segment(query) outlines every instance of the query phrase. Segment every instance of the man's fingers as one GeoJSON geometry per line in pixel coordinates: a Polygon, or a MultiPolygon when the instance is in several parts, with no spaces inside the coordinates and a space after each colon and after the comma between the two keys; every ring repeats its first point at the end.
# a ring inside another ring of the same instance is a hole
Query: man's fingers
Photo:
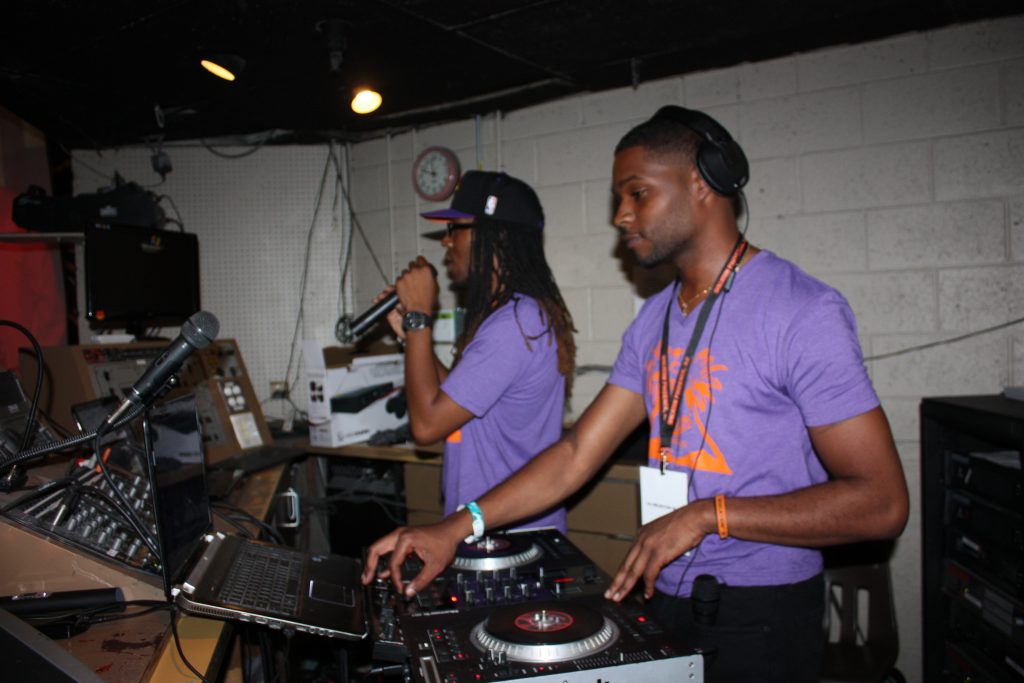
{"type": "Polygon", "coordinates": [[[661,570],[662,563],[652,558],[643,574],[644,584],[644,596],[647,600],[653,597],[655,590],[657,577],[661,570]]]}
{"type": "Polygon", "coordinates": [[[392,552],[388,567],[392,584],[399,593],[403,591],[401,568],[403,563],[409,552],[408,541],[404,535],[399,538],[392,552]]]}
{"type": "Polygon", "coordinates": [[[637,567],[639,562],[640,550],[639,544],[634,544],[631,548],[615,576],[611,585],[605,593],[605,598],[618,602],[628,594],[634,584],[639,573],[637,567]]]}

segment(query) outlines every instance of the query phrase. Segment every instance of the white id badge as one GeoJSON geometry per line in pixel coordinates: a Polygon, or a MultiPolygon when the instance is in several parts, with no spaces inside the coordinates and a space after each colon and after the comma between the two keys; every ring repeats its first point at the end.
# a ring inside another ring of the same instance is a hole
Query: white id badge
{"type": "Polygon", "coordinates": [[[687,504],[688,488],[688,473],[683,471],[667,470],[662,473],[660,468],[645,466],[639,466],[641,502],[641,524],[645,525],[687,504]]]}

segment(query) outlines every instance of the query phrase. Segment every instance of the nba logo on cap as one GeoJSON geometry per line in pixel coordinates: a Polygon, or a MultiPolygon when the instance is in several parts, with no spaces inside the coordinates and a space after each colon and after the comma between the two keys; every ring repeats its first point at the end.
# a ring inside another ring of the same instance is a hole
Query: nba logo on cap
{"type": "Polygon", "coordinates": [[[497,206],[498,199],[496,195],[489,195],[487,198],[484,209],[485,214],[490,216],[494,214],[496,210],[497,206]]]}

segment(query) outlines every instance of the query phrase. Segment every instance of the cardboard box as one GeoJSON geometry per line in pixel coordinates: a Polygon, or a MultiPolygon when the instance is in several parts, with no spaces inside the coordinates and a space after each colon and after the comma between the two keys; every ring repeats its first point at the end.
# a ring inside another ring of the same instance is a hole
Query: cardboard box
{"type": "Polygon", "coordinates": [[[397,428],[408,422],[408,414],[403,394],[404,384],[404,355],[390,352],[395,348],[380,344],[359,352],[340,347],[321,348],[317,342],[303,341],[303,351],[311,445],[333,447],[364,441],[378,431],[397,428]]]}

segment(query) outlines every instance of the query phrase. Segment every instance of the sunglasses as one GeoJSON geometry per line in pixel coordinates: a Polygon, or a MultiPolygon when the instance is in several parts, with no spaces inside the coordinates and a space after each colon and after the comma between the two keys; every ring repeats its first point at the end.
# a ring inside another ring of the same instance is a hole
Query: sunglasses
{"type": "Polygon", "coordinates": [[[470,223],[454,223],[450,222],[446,224],[446,236],[451,239],[456,231],[466,229],[470,229],[474,227],[474,224],[470,223]]]}

